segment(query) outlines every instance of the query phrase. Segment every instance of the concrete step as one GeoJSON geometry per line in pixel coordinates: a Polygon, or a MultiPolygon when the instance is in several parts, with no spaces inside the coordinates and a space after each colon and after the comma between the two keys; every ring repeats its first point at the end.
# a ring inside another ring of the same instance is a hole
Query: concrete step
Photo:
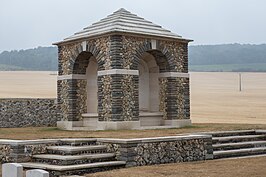
{"type": "Polygon", "coordinates": [[[266,135],[245,135],[241,136],[235,136],[219,137],[213,137],[212,140],[213,144],[231,143],[238,142],[251,141],[255,141],[266,140],[266,135]]]}
{"type": "Polygon", "coordinates": [[[67,138],[65,139],[61,139],[59,145],[65,145],[76,146],[91,145],[96,145],[97,139],[95,138],[75,138],[77,139],[69,138],[69,139],[67,138]]]}
{"type": "Polygon", "coordinates": [[[71,165],[63,166],[57,165],[53,165],[42,163],[36,163],[32,162],[26,163],[21,163],[22,166],[27,169],[42,169],[50,172],[50,177],[56,177],[64,175],[79,175],[83,174],[96,172],[101,171],[109,170],[111,169],[124,167],[126,163],[125,161],[111,161],[107,162],[101,162],[85,164],[71,165]]]}
{"type": "Polygon", "coordinates": [[[91,154],[73,155],[65,155],[47,154],[33,155],[33,160],[34,162],[45,163],[53,165],[68,165],[81,164],[88,163],[103,162],[115,160],[115,153],[105,153],[101,154],[91,154]]]}
{"type": "Polygon", "coordinates": [[[266,141],[250,141],[252,142],[247,141],[249,142],[244,142],[232,143],[216,144],[213,145],[213,149],[214,151],[225,150],[239,149],[244,148],[249,148],[262,147],[266,147],[266,141]]]}
{"type": "Polygon", "coordinates": [[[47,150],[49,154],[69,155],[87,154],[100,153],[104,153],[108,150],[107,149],[106,145],[90,145],[88,146],[53,146],[47,147],[47,150]]]}
{"type": "Polygon", "coordinates": [[[224,131],[214,132],[210,132],[210,135],[211,133],[213,137],[221,137],[232,136],[236,136],[251,135],[255,135],[256,133],[256,131],[254,130],[237,130],[235,131],[224,131]]]}
{"type": "Polygon", "coordinates": [[[215,159],[224,158],[233,157],[246,156],[262,154],[266,154],[266,147],[259,147],[257,148],[253,148],[237,149],[231,150],[219,151],[215,151],[213,152],[214,158],[215,159]]]}

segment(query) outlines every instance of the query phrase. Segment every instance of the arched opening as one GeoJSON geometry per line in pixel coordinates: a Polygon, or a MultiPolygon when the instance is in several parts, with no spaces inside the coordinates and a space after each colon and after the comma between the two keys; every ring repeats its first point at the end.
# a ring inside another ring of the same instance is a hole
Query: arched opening
{"type": "Polygon", "coordinates": [[[161,51],[157,50],[150,50],[145,52],[140,58],[138,67],[139,73],[139,117],[141,126],[160,126],[164,125],[164,121],[163,117],[165,113],[163,108],[161,110],[161,102],[164,101],[162,95],[161,97],[162,87],[159,81],[160,73],[166,72],[170,72],[170,67],[167,58],[161,51]]]}
{"type": "Polygon", "coordinates": [[[146,52],[145,52],[142,57],[139,64],[139,106],[140,114],[143,112],[159,112],[159,84],[158,80],[159,74],[159,67],[156,62],[154,56],[146,52]]]}
{"type": "Polygon", "coordinates": [[[89,59],[89,63],[87,68],[86,69],[87,87],[86,86],[87,96],[87,113],[97,113],[98,103],[98,95],[97,97],[98,89],[97,76],[98,66],[96,58],[93,56],[89,59]]]}
{"type": "MultiPolygon", "coordinates": [[[[97,78],[98,64],[96,59],[91,52],[81,52],[76,59],[73,68],[73,74],[83,75],[81,79],[77,79],[75,89],[76,87],[76,106],[75,110],[76,110],[78,115],[81,116],[87,113],[97,113],[98,103],[98,94],[97,78]]],[[[75,76],[79,78],[81,76],[75,76]]]]}

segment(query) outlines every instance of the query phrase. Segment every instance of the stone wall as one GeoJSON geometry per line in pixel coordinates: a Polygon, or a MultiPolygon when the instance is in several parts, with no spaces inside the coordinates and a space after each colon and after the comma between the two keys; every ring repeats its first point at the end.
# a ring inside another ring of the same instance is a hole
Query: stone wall
{"type": "Polygon", "coordinates": [[[8,99],[0,99],[0,127],[3,128],[21,127],[36,126],[56,126],[57,118],[57,109],[55,101],[57,100],[53,99],[32,99],[24,98],[26,99],[20,98],[12,98],[8,99]]]}
{"type": "Polygon", "coordinates": [[[36,154],[43,154],[47,152],[47,147],[50,146],[59,145],[61,141],[57,140],[48,140],[50,139],[44,140],[1,140],[0,138],[0,164],[3,163],[22,162],[27,162],[31,161],[32,156],[36,154]]]}
{"type": "Polygon", "coordinates": [[[156,164],[173,163],[180,162],[197,161],[204,160],[213,159],[212,136],[210,135],[188,135],[186,136],[158,137],[159,138],[128,139],[98,139],[98,142],[102,144],[107,144],[109,152],[115,152],[117,156],[117,160],[127,161],[127,166],[139,166],[156,164]]]}
{"type": "MultiPolygon", "coordinates": [[[[116,152],[116,159],[119,160],[126,161],[126,166],[138,166],[158,164],[182,162],[206,160],[213,159],[212,135],[187,135],[185,136],[175,136],[151,138],[129,139],[109,139],[111,138],[104,139],[100,138],[94,143],[99,144],[103,144],[107,145],[108,152],[116,152]]],[[[66,145],[64,139],[54,139],[32,140],[0,140],[0,163],[15,162],[27,162],[31,161],[32,156],[36,154],[43,154],[47,153],[47,147],[51,146],[60,145],[66,145]]],[[[71,139],[67,139],[68,142],[71,139]]]]}
{"type": "MultiPolygon", "coordinates": [[[[150,54],[154,57],[159,68],[160,74],[173,72],[187,74],[188,72],[188,51],[187,49],[188,41],[159,39],[142,36],[133,36],[122,34],[109,34],[111,35],[92,39],[84,39],[84,41],[77,41],[73,43],[60,44],[58,48],[59,50],[59,76],[79,75],[81,77],[86,75],[86,68],[90,61],[90,57],[93,56],[97,59],[98,71],[123,69],[124,70],[137,71],[139,66],[140,61],[146,52],[150,54]]],[[[98,109],[99,121],[139,121],[139,79],[137,75],[121,73],[116,74],[109,74],[98,76],[98,109]]],[[[160,109],[163,113],[165,120],[186,119],[190,119],[189,92],[189,79],[187,77],[171,77],[173,76],[160,79],[160,109]]],[[[78,121],[82,119],[82,113],[86,113],[87,102],[86,99],[86,77],[83,81],[78,78],[71,78],[67,77],[58,81],[58,106],[60,119],[64,121],[78,121]]]]}

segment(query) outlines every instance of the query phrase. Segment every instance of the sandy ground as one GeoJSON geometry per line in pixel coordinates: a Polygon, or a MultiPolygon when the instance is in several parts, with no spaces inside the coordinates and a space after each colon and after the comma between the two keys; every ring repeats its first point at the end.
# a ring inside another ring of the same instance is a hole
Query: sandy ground
{"type": "Polygon", "coordinates": [[[239,73],[191,73],[191,115],[193,123],[236,123],[259,124],[266,124],[266,73],[242,73],[242,92],[239,91],[239,73]]]}
{"type": "Polygon", "coordinates": [[[179,163],[173,164],[168,164],[152,166],[146,166],[129,168],[110,171],[97,173],[93,174],[88,174],[87,177],[265,177],[266,171],[265,164],[266,166],[266,157],[261,157],[259,158],[232,159],[218,160],[205,161],[195,162],[179,163]]]}
{"type": "Polygon", "coordinates": [[[56,85],[57,77],[54,72],[48,71],[41,71],[43,72],[38,71],[34,72],[35,71],[28,72],[30,71],[0,71],[0,98],[55,98],[56,96],[56,85]]]}
{"type": "MultiPolygon", "coordinates": [[[[242,73],[242,91],[239,93],[239,77],[238,73],[214,73],[216,72],[203,73],[195,72],[191,74],[191,116],[193,123],[235,123],[240,124],[244,123],[251,124],[266,124],[266,73],[242,73]]],[[[56,97],[56,75],[50,75],[55,72],[26,72],[0,72],[0,98],[26,98],[30,97],[35,98],[52,98],[56,97]]]]}

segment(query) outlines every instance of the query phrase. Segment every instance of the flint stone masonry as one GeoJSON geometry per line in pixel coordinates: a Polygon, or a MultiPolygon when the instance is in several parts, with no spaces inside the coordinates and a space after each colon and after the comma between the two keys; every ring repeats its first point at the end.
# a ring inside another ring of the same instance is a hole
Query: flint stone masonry
{"type": "MultiPolygon", "coordinates": [[[[58,46],[58,67],[59,75],[57,85],[59,118],[58,127],[74,130],[74,128],[67,125],[78,125],[70,122],[80,122],[80,127],[84,127],[82,114],[91,113],[97,113],[99,122],[114,123],[112,122],[132,121],[130,122],[140,121],[140,112],[161,112],[160,126],[167,126],[163,124],[164,120],[190,119],[190,102],[188,66],[188,44],[191,40],[183,38],[179,35],[175,34],[124,9],[120,9],[98,22],[67,38],[60,42],[54,44],[58,46]],[[87,70],[93,60],[95,60],[94,70],[97,71],[95,77],[97,81],[97,85],[92,92],[86,84],[93,82],[89,79],[85,79],[88,73],[87,70]],[[87,112],[91,106],[86,103],[94,104],[88,99],[98,99],[95,107],[94,112],[87,112]],[[148,89],[142,92],[141,88],[151,88],[156,86],[154,95],[146,94],[148,89]],[[142,64],[148,66],[149,63],[154,63],[151,67],[144,70],[144,77],[140,74],[142,64]],[[89,95],[97,91],[97,97],[91,98],[89,95]],[[145,99],[150,101],[153,96],[153,105],[145,102],[145,99]]],[[[86,126],[94,130],[97,125],[86,126]]],[[[190,125],[189,120],[188,123],[181,126],[190,125]]]]}
{"type": "MultiPolygon", "coordinates": [[[[184,135],[182,136],[175,136],[151,138],[127,139],[121,139],[101,138],[95,139],[97,145],[107,145],[108,152],[115,153],[117,160],[122,161],[126,161],[126,166],[137,166],[157,164],[178,162],[197,161],[202,160],[213,159],[212,136],[210,135],[184,135]]],[[[66,142],[66,139],[42,139],[44,140],[0,140],[0,147],[8,147],[0,149],[0,154],[4,154],[1,159],[2,159],[1,163],[20,162],[18,163],[26,162],[30,162],[33,155],[40,154],[47,154],[47,147],[52,146],[65,145],[61,142],[66,142]]],[[[67,139],[68,142],[75,141],[75,139],[67,139]]]]}
{"type": "Polygon", "coordinates": [[[60,144],[60,140],[56,139],[38,140],[10,140],[0,139],[0,163],[22,162],[26,162],[30,161],[32,156],[36,154],[42,154],[47,152],[47,147],[50,146],[58,145],[60,144]]]}
{"type": "Polygon", "coordinates": [[[130,139],[98,139],[99,143],[107,145],[109,152],[115,152],[117,156],[117,160],[127,161],[127,166],[138,166],[158,164],[171,163],[181,162],[196,161],[212,159],[213,158],[212,143],[212,135],[187,135],[185,136],[176,136],[164,137],[152,138],[130,139]]]}
{"type": "Polygon", "coordinates": [[[57,118],[57,112],[56,99],[40,99],[20,98],[10,98],[6,99],[0,99],[0,127],[3,128],[19,127],[38,126],[56,126],[57,118]]]}

